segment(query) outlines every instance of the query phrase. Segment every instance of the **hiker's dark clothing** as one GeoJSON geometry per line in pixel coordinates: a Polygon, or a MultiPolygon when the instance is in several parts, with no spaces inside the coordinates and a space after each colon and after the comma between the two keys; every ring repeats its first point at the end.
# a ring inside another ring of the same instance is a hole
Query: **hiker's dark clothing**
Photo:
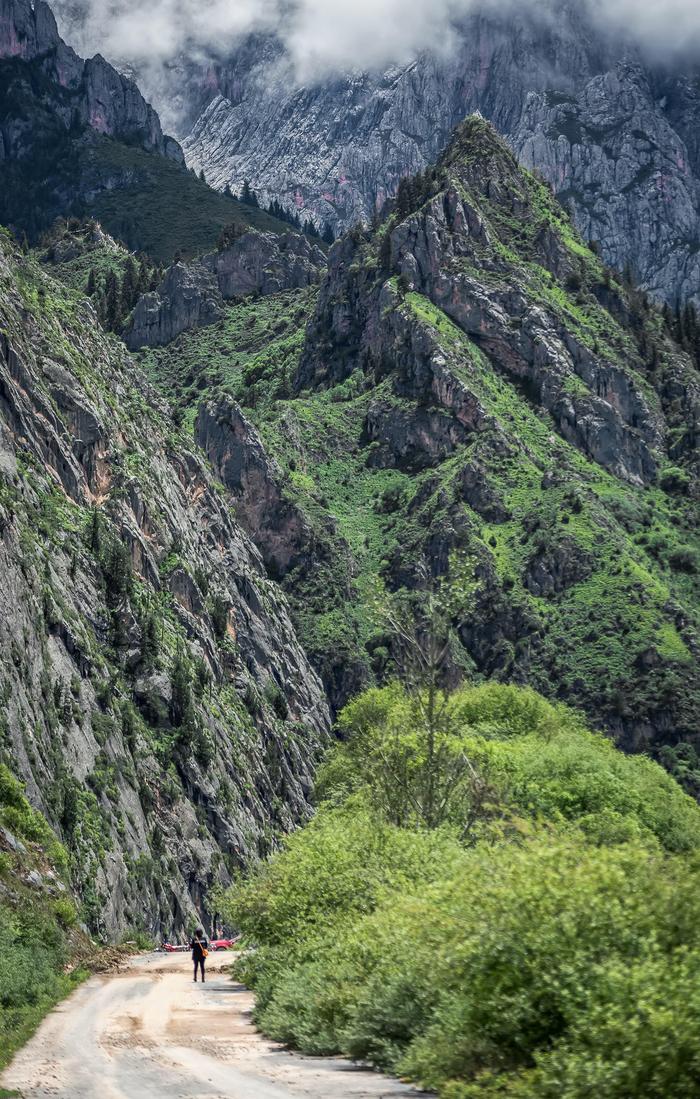
{"type": "Polygon", "coordinates": [[[194,980],[196,983],[198,976],[198,971],[201,971],[201,978],[203,983],[205,980],[205,951],[208,951],[209,945],[205,937],[201,939],[193,939],[190,944],[192,952],[192,957],[194,965],[194,980]]]}

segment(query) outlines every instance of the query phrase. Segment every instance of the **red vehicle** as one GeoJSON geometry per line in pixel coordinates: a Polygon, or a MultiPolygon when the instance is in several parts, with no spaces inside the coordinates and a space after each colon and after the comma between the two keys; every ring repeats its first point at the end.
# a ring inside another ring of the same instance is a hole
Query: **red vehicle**
{"type": "Polygon", "coordinates": [[[234,946],[238,939],[223,938],[211,940],[210,947],[211,951],[227,950],[234,946]]]}
{"type": "Polygon", "coordinates": [[[166,952],[172,953],[175,952],[185,952],[189,950],[189,945],[174,945],[170,943],[164,943],[162,949],[166,952]]]}

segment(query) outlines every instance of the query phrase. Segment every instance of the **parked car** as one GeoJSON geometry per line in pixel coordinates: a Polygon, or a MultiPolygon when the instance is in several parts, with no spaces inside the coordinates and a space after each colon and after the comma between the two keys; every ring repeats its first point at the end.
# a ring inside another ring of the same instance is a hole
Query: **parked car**
{"type": "Polygon", "coordinates": [[[162,949],[166,952],[170,953],[177,952],[186,952],[190,949],[188,945],[181,945],[168,943],[164,943],[162,949]]]}
{"type": "Polygon", "coordinates": [[[210,947],[212,951],[227,950],[234,946],[238,939],[223,938],[211,940],[210,947]]]}

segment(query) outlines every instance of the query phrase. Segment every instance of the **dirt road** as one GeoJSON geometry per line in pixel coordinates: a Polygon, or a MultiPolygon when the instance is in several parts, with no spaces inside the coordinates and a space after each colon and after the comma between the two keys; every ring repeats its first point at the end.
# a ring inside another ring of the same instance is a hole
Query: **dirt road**
{"type": "Polygon", "coordinates": [[[124,972],[113,976],[92,978],[47,1018],[37,1033],[0,1078],[2,1086],[20,1091],[26,1099],[298,1099],[400,1099],[421,1094],[411,1088],[355,1067],[344,1060],[308,1058],[286,1052],[260,1036],[249,1021],[253,997],[220,971],[232,960],[226,954],[210,955],[208,979],[206,985],[192,983],[189,956],[152,954],[135,959],[124,972]]]}

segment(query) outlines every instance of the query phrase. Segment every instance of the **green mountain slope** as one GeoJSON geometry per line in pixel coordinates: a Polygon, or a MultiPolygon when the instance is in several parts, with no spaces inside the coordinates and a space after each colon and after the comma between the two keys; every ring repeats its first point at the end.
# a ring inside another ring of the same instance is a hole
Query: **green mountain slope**
{"type": "Polygon", "coordinates": [[[49,1008],[74,987],[81,974],[75,967],[66,973],[69,961],[89,947],[87,937],[78,929],[76,910],[66,886],[67,856],[44,819],[30,807],[18,782],[4,766],[0,765],[0,1068],[6,1065],[15,1049],[26,1039],[49,1008]]]}
{"type": "Polygon", "coordinates": [[[239,515],[290,596],[302,637],[336,705],[362,683],[387,674],[388,642],[372,613],[378,590],[392,595],[419,590],[425,579],[470,574],[476,594],[456,616],[468,674],[528,684],[578,705],[630,749],[692,741],[699,727],[698,616],[700,557],[697,517],[699,375],[693,361],[674,341],[663,319],[642,296],[616,279],[579,239],[545,185],[520,169],[506,147],[480,119],[466,122],[437,168],[402,188],[397,210],[375,231],[352,233],[332,250],[328,273],[308,328],[309,294],[265,300],[257,317],[259,344],[248,344],[250,304],[232,306],[220,327],[188,334],[148,359],[153,373],[191,409],[212,398],[199,414],[197,437],[235,499],[239,515]],[[251,503],[262,474],[232,470],[253,441],[266,453],[265,483],[288,518],[272,531],[251,503]]]}

